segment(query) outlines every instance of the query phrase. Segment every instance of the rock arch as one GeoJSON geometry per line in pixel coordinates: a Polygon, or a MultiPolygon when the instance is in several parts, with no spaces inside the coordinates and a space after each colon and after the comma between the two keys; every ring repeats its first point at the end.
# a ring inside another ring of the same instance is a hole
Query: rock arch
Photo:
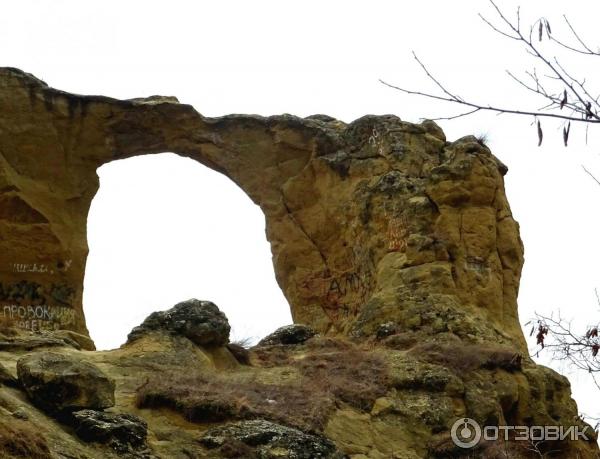
{"type": "Polygon", "coordinates": [[[87,334],[81,302],[87,248],[86,215],[98,187],[96,168],[109,161],[145,154],[172,152],[191,158],[229,177],[264,211],[267,236],[271,244],[276,278],[289,302],[295,322],[308,324],[323,332],[370,336],[389,326],[431,334],[449,331],[467,339],[509,343],[525,351],[516,302],[524,251],[504,193],[503,176],[507,170],[486,147],[470,136],[450,144],[435,123],[410,124],[394,116],[367,116],[348,124],[323,115],[302,118],[286,115],[267,117],[241,115],[207,118],[171,97],[154,96],[145,99],[117,100],[99,96],[80,96],[52,89],[37,78],[15,69],[0,68],[0,303],[5,318],[27,328],[60,327],[87,334]]]}
{"type": "Polygon", "coordinates": [[[274,325],[290,324],[291,320],[289,308],[274,278],[269,244],[264,237],[264,216],[258,207],[252,204],[247,195],[226,177],[193,160],[171,153],[164,153],[117,160],[103,165],[97,171],[100,181],[100,187],[91,204],[87,222],[87,237],[89,248],[86,265],[83,298],[83,307],[89,332],[99,349],[112,349],[122,345],[128,333],[150,313],[189,297],[210,298],[228,316],[232,329],[231,341],[244,341],[249,336],[260,337],[272,332],[274,325]]]}

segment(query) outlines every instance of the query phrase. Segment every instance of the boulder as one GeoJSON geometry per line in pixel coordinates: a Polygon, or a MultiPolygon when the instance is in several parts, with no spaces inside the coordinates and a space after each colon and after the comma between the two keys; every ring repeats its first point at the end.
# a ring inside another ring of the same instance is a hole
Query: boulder
{"type": "Polygon", "coordinates": [[[223,346],[229,342],[230,325],[224,313],[213,303],[209,301],[202,301],[195,299],[190,300],[179,303],[167,311],[156,311],[146,318],[142,324],[134,328],[128,336],[128,342],[132,342],[150,332],[157,331],[164,331],[171,334],[183,336],[200,346],[223,346]]]}
{"type": "Polygon", "coordinates": [[[299,344],[303,343],[317,334],[315,330],[308,326],[300,324],[294,324],[281,327],[261,340],[257,345],[261,346],[282,344],[284,345],[299,344]]]}
{"type": "Polygon", "coordinates": [[[74,412],[73,415],[75,426],[75,432],[80,438],[86,442],[95,442],[107,445],[119,453],[124,453],[133,451],[146,449],[147,425],[145,421],[131,414],[118,414],[86,409],[74,412]]]}
{"type": "Polygon", "coordinates": [[[51,414],[60,414],[87,408],[96,409],[104,409],[114,406],[115,402],[114,395],[115,383],[96,366],[88,362],[65,355],[49,352],[40,352],[22,357],[17,361],[17,370],[18,378],[30,399],[41,409],[51,414]]]}
{"type": "Polygon", "coordinates": [[[252,420],[228,424],[207,431],[200,440],[201,444],[210,449],[231,449],[232,445],[241,444],[239,448],[247,447],[244,457],[275,458],[274,457],[301,459],[337,458],[341,459],[343,455],[337,451],[334,444],[329,440],[320,436],[307,434],[299,430],[264,420],[252,420]]]}

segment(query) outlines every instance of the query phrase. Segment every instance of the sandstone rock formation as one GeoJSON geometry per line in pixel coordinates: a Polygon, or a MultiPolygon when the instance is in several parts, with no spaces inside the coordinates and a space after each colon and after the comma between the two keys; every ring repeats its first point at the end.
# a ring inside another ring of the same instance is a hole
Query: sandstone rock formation
{"type": "Polygon", "coordinates": [[[516,299],[524,251],[504,193],[503,178],[506,168],[472,136],[448,144],[441,129],[431,122],[415,125],[393,116],[366,116],[348,125],[323,115],[303,119],[288,115],[268,117],[236,115],[210,119],[172,98],[155,97],[123,101],[94,96],[78,96],[55,90],[27,73],[7,68],[0,70],[0,276],[0,300],[4,317],[27,329],[61,328],[87,333],[81,302],[86,254],[86,220],[90,204],[98,188],[97,168],[108,162],[137,155],[169,151],[190,157],[233,179],[264,212],[277,280],[290,304],[294,320],[324,332],[370,336],[381,323],[393,320],[409,328],[452,331],[462,336],[509,343],[525,351],[517,316],[516,299]]]}
{"type": "Polygon", "coordinates": [[[22,357],[17,363],[17,370],[19,381],[32,401],[43,410],[51,414],[60,414],[88,408],[101,409],[112,407],[115,403],[114,399],[115,383],[97,367],[91,363],[53,352],[39,352],[22,357]]]}
{"type": "MultiPolygon", "coordinates": [[[[297,457],[309,447],[324,457],[348,457],[352,459],[499,457],[598,457],[596,435],[588,429],[589,439],[532,446],[515,441],[482,443],[474,450],[462,450],[452,442],[450,432],[455,421],[470,417],[483,426],[546,425],[587,427],[579,418],[567,378],[530,360],[518,319],[517,296],[524,250],[504,192],[503,176],[508,169],[471,135],[450,143],[435,122],[412,124],[393,116],[366,116],[348,124],[323,115],[307,117],[234,115],[209,119],[171,97],[124,100],[64,93],[17,69],[0,69],[0,304],[4,321],[0,327],[0,361],[6,368],[5,380],[14,386],[15,369],[24,383],[25,353],[51,350],[65,360],[85,359],[115,381],[115,413],[87,414],[92,431],[120,432],[120,421],[132,414],[146,423],[149,452],[129,449],[130,440],[115,443],[109,434],[103,442],[88,444],[26,400],[21,387],[0,388],[0,428],[1,452],[30,450],[30,457],[112,458],[117,457],[213,458],[218,457],[297,457]],[[90,204],[98,188],[97,167],[116,159],[168,151],[189,157],[233,179],[264,212],[277,280],[290,304],[296,326],[277,331],[262,345],[246,350],[228,343],[228,320],[209,301],[188,301],[149,317],[119,350],[92,352],[81,302],[86,255],[86,219],[90,204]],[[38,435],[24,444],[29,431],[38,435]]],[[[136,426],[125,435],[145,437],[136,426]]]]}

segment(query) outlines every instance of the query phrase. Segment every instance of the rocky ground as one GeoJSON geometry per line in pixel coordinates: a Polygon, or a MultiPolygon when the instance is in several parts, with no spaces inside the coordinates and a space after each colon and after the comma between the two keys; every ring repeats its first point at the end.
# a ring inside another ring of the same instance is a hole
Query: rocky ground
{"type": "Polygon", "coordinates": [[[163,312],[154,313],[132,331],[126,344],[112,351],[90,351],[90,341],[73,333],[24,334],[6,326],[1,339],[0,440],[1,457],[54,458],[299,458],[368,458],[539,457],[596,458],[595,435],[590,442],[552,442],[536,445],[519,442],[483,443],[468,452],[453,445],[449,434],[452,423],[465,415],[487,425],[583,424],[572,418],[574,403],[568,396],[568,380],[549,369],[531,364],[527,358],[501,346],[467,346],[451,333],[439,333],[436,339],[421,343],[416,334],[396,332],[391,326],[382,326],[377,337],[367,342],[321,336],[308,327],[297,324],[281,328],[250,349],[229,342],[229,327],[226,317],[211,302],[190,300],[163,312]]]}

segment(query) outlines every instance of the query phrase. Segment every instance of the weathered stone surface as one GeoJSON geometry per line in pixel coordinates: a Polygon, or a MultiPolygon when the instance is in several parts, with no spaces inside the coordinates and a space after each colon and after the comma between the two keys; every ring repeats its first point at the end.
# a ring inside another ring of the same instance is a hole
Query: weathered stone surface
{"type": "Polygon", "coordinates": [[[20,336],[11,337],[1,340],[0,341],[0,351],[7,351],[11,352],[23,350],[28,351],[35,349],[46,348],[64,347],[67,346],[78,349],[82,348],[78,344],[67,337],[59,338],[50,334],[34,334],[28,335],[21,332],[20,336]]]}
{"type": "Polygon", "coordinates": [[[137,450],[143,450],[147,449],[146,441],[147,435],[147,425],[145,421],[131,414],[117,414],[91,410],[81,410],[73,413],[76,434],[83,440],[87,442],[95,442],[105,444],[120,453],[134,452],[137,450]]]}
{"type": "MultiPolygon", "coordinates": [[[[231,433],[232,443],[212,443],[209,451],[198,442],[198,428],[187,419],[139,408],[134,397],[156,372],[173,376],[167,383],[185,396],[187,388],[176,386],[190,371],[225,373],[238,393],[235,401],[242,411],[248,402],[269,404],[270,419],[295,421],[286,410],[290,405],[305,414],[321,399],[290,395],[323,393],[322,379],[337,390],[326,390],[327,409],[317,413],[318,423],[310,423],[352,458],[441,457],[459,453],[448,443],[451,424],[458,418],[471,417],[485,423],[509,425],[571,425],[578,413],[566,379],[530,361],[517,314],[517,297],[524,250],[504,192],[505,166],[471,135],[450,143],[435,122],[412,124],[393,116],[366,116],[347,124],[322,114],[309,117],[232,115],[219,118],[205,118],[190,106],[166,97],[126,100],[74,95],[53,89],[29,74],[0,68],[0,305],[8,343],[23,343],[23,335],[13,336],[9,326],[26,330],[55,330],[56,350],[66,356],[83,355],[118,380],[117,408],[137,413],[149,424],[151,446],[166,457],[241,457],[286,455],[292,445],[249,445],[231,433]],[[235,181],[264,212],[276,277],[291,307],[294,322],[307,325],[321,335],[298,346],[259,346],[237,357],[249,364],[242,367],[225,346],[229,330],[226,321],[201,302],[150,316],[121,349],[91,354],[77,349],[91,349],[81,303],[86,255],[86,217],[99,185],[96,168],[115,159],[170,151],[198,161],[235,181]],[[363,388],[372,389],[362,401],[363,388]]],[[[53,451],[65,457],[111,457],[108,448],[99,452],[71,439],[60,427],[48,427],[48,418],[27,406],[30,422],[50,437],[53,451]]],[[[49,384],[28,384],[31,398],[38,387],[50,410],[112,404],[109,394],[99,402],[69,400],[62,390],[76,384],[67,377],[56,388],[60,407],[42,391],[49,384]]],[[[594,439],[554,445],[563,457],[596,458],[598,450],[594,439]]],[[[21,404],[8,388],[0,394],[2,406],[15,408],[21,404]]],[[[282,426],[261,424],[258,430],[273,440],[282,426]]],[[[13,347],[3,353],[13,366],[19,349],[13,347]]],[[[194,387],[195,402],[204,403],[202,388],[194,387]]],[[[482,453],[494,458],[488,444],[482,453]]]]}
{"type": "MultiPolygon", "coordinates": [[[[86,352],[67,347],[58,348],[54,351],[88,359],[116,381],[117,411],[133,413],[148,423],[148,444],[157,457],[172,458],[266,457],[258,454],[262,447],[276,458],[279,450],[271,445],[250,446],[232,437],[221,446],[208,448],[198,441],[200,433],[236,420],[263,419],[329,439],[338,450],[352,458],[387,458],[460,457],[461,450],[453,446],[449,431],[455,421],[465,417],[507,425],[584,425],[574,418],[577,408],[571,399],[567,380],[552,371],[523,360],[522,365],[506,364],[507,348],[467,344],[448,333],[441,333],[429,342],[416,341],[401,350],[383,347],[382,342],[355,343],[343,337],[317,336],[301,345],[256,347],[249,349],[251,366],[231,366],[224,348],[199,347],[185,337],[164,333],[150,333],[118,349],[100,352],[86,352]],[[218,399],[225,403],[213,405],[225,416],[207,418],[202,409],[218,399]],[[142,404],[140,395],[149,390],[156,397],[171,403],[142,404]],[[229,406],[237,407],[232,419],[222,410],[229,406]]],[[[130,456],[118,453],[104,442],[86,443],[77,440],[74,433],[59,425],[29,404],[19,391],[6,387],[0,394],[0,405],[13,413],[20,409],[29,419],[30,430],[43,433],[56,456],[101,458],[122,457],[144,457],[141,450],[130,456]]],[[[547,445],[547,449],[557,450],[556,457],[596,458],[597,449],[590,426],[590,440],[547,445]]],[[[468,451],[474,457],[503,457],[494,454],[492,446],[483,444],[476,453],[468,451]]],[[[520,442],[498,445],[516,452],[509,457],[534,458],[518,448],[520,442]]],[[[20,355],[4,352],[3,362],[10,371],[20,355]]]]}
{"type": "Polygon", "coordinates": [[[17,363],[17,369],[18,379],[30,398],[35,404],[48,413],[55,414],[88,408],[97,409],[103,409],[113,406],[115,402],[114,397],[115,383],[97,367],[91,363],[62,354],[47,352],[39,352],[20,358],[17,363]]]}
{"type": "Polygon", "coordinates": [[[307,326],[299,324],[293,324],[278,328],[276,331],[268,335],[258,343],[259,346],[283,344],[284,345],[301,344],[316,335],[316,331],[307,326]]]}
{"type": "Polygon", "coordinates": [[[448,144],[441,129],[431,121],[418,125],[405,122],[394,116],[366,116],[348,124],[321,115],[303,119],[287,115],[268,117],[236,115],[210,119],[170,97],[121,101],[98,96],[78,96],[54,90],[37,79],[16,69],[0,69],[0,204],[0,270],[0,296],[4,315],[23,328],[61,328],[86,333],[81,301],[86,254],[86,216],[98,187],[97,168],[108,162],[137,155],[171,151],[196,160],[224,174],[238,184],[265,213],[277,279],[289,302],[295,322],[312,326],[316,331],[373,335],[381,323],[396,322],[401,328],[446,326],[464,338],[507,342],[526,350],[517,318],[516,298],[523,257],[518,230],[505,197],[502,175],[507,169],[472,136],[448,144]],[[464,328],[456,324],[466,314],[473,324],[464,328]]]}
{"type": "Polygon", "coordinates": [[[222,346],[229,342],[230,325],[224,313],[213,303],[209,301],[201,301],[193,299],[179,303],[167,311],[161,311],[155,312],[148,316],[140,326],[134,328],[128,336],[128,343],[152,331],[162,331],[186,337],[196,344],[202,346],[222,346]]]}
{"type": "Polygon", "coordinates": [[[237,457],[247,457],[268,458],[283,457],[291,459],[343,459],[342,455],[336,451],[335,445],[330,441],[322,437],[307,434],[298,430],[263,420],[252,420],[239,422],[212,429],[205,433],[200,440],[203,445],[211,449],[218,448],[229,448],[232,442],[239,442],[248,447],[246,455],[237,457]]]}
{"type": "Polygon", "coordinates": [[[96,350],[95,345],[91,338],[85,335],[68,330],[56,330],[52,332],[51,331],[50,335],[63,340],[77,348],[90,351],[96,350]]]}

